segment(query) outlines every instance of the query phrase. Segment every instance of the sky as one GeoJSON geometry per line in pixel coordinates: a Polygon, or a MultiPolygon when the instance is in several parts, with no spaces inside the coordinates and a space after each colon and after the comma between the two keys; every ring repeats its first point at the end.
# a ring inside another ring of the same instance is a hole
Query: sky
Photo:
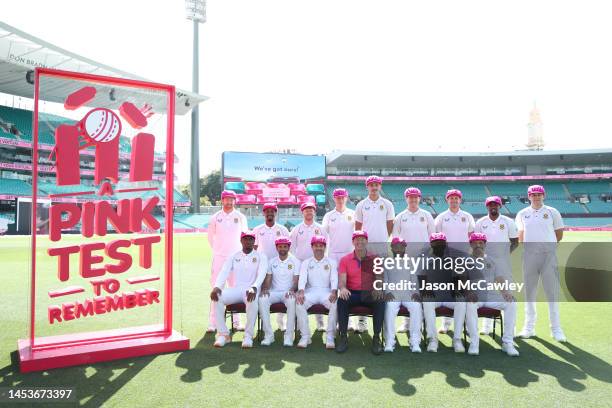
{"type": "MultiPolygon", "coordinates": [[[[333,150],[390,151],[481,151],[525,148],[529,112],[536,103],[542,117],[546,149],[599,148],[612,147],[612,59],[608,50],[612,29],[609,20],[611,4],[604,1],[521,1],[506,2],[459,0],[430,2],[407,0],[208,0],[208,21],[200,27],[200,93],[211,97],[200,106],[200,170],[203,175],[221,166],[221,152],[228,150],[263,152],[287,148],[303,153],[327,153],[333,150]]],[[[3,1],[1,20],[56,45],[99,62],[159,82],[171,83],[182,89],[191,89],[192,45],[192,23],[186,19],[183,0],[32,1],[3,1]]],[[[175,148],[180,161],[175,170],[180,183],[189,182],[190,160],[190,115],[177,118],[175,148]]]]}

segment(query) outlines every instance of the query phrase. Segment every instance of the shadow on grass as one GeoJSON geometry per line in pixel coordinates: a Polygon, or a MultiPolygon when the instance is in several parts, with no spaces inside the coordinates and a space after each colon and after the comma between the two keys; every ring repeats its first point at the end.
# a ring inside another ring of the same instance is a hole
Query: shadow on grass
{"type": "Polygon", "coordinates": [[[222,349],[215,349],[212,345],[215,336],[209,334],[200,339],[193,349],[180,354],[175,362],[177,366],[186,370],[181,377],[182,382],[207,382],[205,370],[217,367],[220,373],[233,374],[241,371],[244,378],[256,378],[262,376],[265,371],[280,371],[288,364],[295,365],[295,373],[303,377],[327,374],[331,368],[343,369],[341,376],[344,381],[355,382],[363,379],[390,379],[393,383],[392,389],[397,394],[407,396],[413,395],[418,391],[411,381],[435,373],[443,374],[449,386],[460,389],[471,387],[469,379],[483,378],[490,372],[498,372],[510,386],[526,387],[531,383],[537,383],[541,374],[554,377],[562,388],[579,393],[587,388],[583,383],[589,376],[608,383],[612,382],[612,365],[569,343],[557,346],[538,338],[526,341],[516,340],[522,356],[515,358],[509,357],[500,351],[499,337],[497,344],[481,341],[479,356],[459,355],[454,353],[452,348],[441,345],[437,354],[426,353],[416,354],[410,352],[407,347],[396,348],[396,352],[375,356],[370,353],[371,336],[367,335],[349,335],[349,350],[341,355],[331,351],[325,350],[321,334],[314,335],[312,345],[306,350],[282,347],[282,334],[277,331],[275,343],[269,347],[256,346],[250,350],[241,350],[239,341],[235,340],[222,349]],[[546,354],[534,346],[533,341],[539,342],[559,358],[546,354]]]}
{"type": "MultiPolygon", "coordinates": [[[[52,387],[65,388],[70,387],[74,388],[79,401],[87,400],[81,406],[88,407],[100,407],[125,385],[141,372],[156,356],[150,356],[99,363],[91,365],[71,367],[39,372],[34,372],[22,374],[19,370],[18,354],[15,350],[11,355],[11,364],[0,369],[0,387],[17,387],[21,388],[32,387],[52,387]]],[[[74,406],[78,404],[73,402],[64,404],[53,404],[53,406],[74,406]]],[[[27,406],[22,404],[18,405],[27,406]]]]}

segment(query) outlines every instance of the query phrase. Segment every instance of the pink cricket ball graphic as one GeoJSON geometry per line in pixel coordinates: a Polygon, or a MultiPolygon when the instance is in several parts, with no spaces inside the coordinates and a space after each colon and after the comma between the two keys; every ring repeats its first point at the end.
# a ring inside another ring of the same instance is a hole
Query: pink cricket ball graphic
{"type": "Polygon", "coordinates": [[[121,121],[117,115],[112,110],[105,108],[94,108],[88,112],[85,116],[79,123],[80,133],[89,140],[92,144],[109,142],[118,137],[121,133],[122,128],[121,121]]]}

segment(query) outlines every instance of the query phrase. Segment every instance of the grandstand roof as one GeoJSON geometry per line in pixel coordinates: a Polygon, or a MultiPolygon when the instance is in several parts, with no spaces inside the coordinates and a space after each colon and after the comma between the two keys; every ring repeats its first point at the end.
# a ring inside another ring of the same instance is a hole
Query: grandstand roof
{"type": "MultiPolygon", "coordinates": [[[[100,63],[70,52],[24,32],[0,21],[0,91],[9,94],[33,98],[33,85],[26,81],[27,72],[37,67],[43,67],[107,76],[147,81],[146,79],[100,63]]],[[[209,98],[187,91],[176,89],[176,100],[175,113],[181,115],[186,114],[195,106],[209,98]]],[[[46,99],[53,102],[61,102],[70,91],[60,88],[53,92],[46,92],[46,99]]],[[[123,98],[117,97],[116,107],[105,98],[105,104],[112,108],[118,108],[123,98]]],[[[150,98],[141,102],[151,102],[150,98]]]]}
{"type": "Polygon", "coordinates": [[[607,164],[612,163],[612,149],[590,149],[586,150],[565,150],[549,151],[545,150],[533,151],[529,150],[500,152],[375,152],[353,151],[335,151],[327,155],[327,166],[334,167],[357,167],[362,166],[388,168],[396,167],[403,168],[432,166],[433,167],[479,167],[509,165],[554,165],[607,164]]]}

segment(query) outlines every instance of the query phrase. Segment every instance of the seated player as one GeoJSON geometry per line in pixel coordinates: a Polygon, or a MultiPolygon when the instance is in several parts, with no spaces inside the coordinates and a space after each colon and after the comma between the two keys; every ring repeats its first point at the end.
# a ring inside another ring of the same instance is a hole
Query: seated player
{"type": "MultiPolygon", "coordinates": [[[[468,349],[468,354],[473,355],[479,355],[478,308],[485,307],[502,310],[504,314],[503,324],[502,351],[511,356],[519,356],[519,352],[516,349],[513,343],[513,339],[516,319],[516,302],[512,294],[508,291],[503,290],[499,291],[486,291],[471,292],[467,297],[466,312],[466,323],[467,329],[470,339],[470,345],[468,349]]],[[[507,268],[496,267],[496,264],[489,259],[487,259],[482,270],[479,271],[480,279],[484,279],[489,283],[497,282],[502,283],[512,281],[512,276],[506,272],[507,268]]],[[[470,242],[473,258],[484,258],[487,239],[486,235],[482,233],[472,233],[470,237],[470,242]]],[[[471,273],[470,279],[474,280],[471,273]]]]}
{"type": "Polygon", "coordinates": [[[287,237],[280,237],[275,240],[275,244],[278,255],[269,261],[268,272],[264,281],[259,298],[259,312],[261,317],[263,329],[265,334],[261,344],[265,346],[271,345],[274,341],[274,334],[270,320],[270,305],[277,303],[282,303],[286,306],[287,312],[287,322],[283,345],[289,347],[293,346],[295,330],[295,293],[297,289],[300,267],[300,262],[296,257],[288,253],[292,241],[287,237]]]}
{"type": "Polygon", "coordinates": [[[436,308],[444,306],[453,310],[454,329],[453,338],[453,347],[455,352],[464,354],[465,350],[461,337],[464,324],[466,306],[464,294],[456,290],[458,286],[458,281],[462,278],[452,268],[448,268],[445,259],[450,257],[447,247],[447,240],[444,232],[430,234],[430,252],[424,267],[418,272],[419,284],[422,298],[427,340],[427,352],[437,352],[438,346],[438,340],[436,326],[436,308]],[[431,289],[436,286],[442,289],[431,289]]]}
{"type": "Polygon", "coordinates": [[[383,290],[374,290],[374,282],[376,278],[374,272],[374,262],[375,256],[367,253],[368,233],[360,230],[354,232],[352,236],[354,251],[342,258],[338,269],[339,283],[338,316],[340,337],[337,352],[341,353],[346,351],[348,347],[347,332],[350,308],[356,306],[366,306],[372,309],[373,316],[374,334],[372,341],[372,352],[377,355],[382,353],[383,348],[380,336],[383,324],[385,311],[384,294],[383,290]]]}
{"type": "MultiPolygon", "coordinates": [[[[401,306],[404,306],[408,311],[410,315],[409,323],[410,343],[411,351],[415,353],[420,353],[421,330],[423,317],[420,293],[416,290],[414,291],[404,291],[397,293],[389,292],[386,298],[388,299],[385,310],[384,326],[385,334],[385,352],[393,352],[395,347],[395,325],[397,316],[401,306]],[[390,299],[388,295],[392,295],[390,299]]],[[[408,270],[397,270],[393,269],[385,269],[385,282],[396,283],[404,279],[409,279],[415,276],[408,270]]],[[[396,236],[391,243],[392,256],[401,258],[405,257],[407,244],[405,240],[396,236]]]]}
{"type": "Polygon", "coordinates": [[[215,309],[217,336],[214,347],[223,347],[231,338],[225,320],[225,306],[231,304],[244,303],[246,307],[247,321],[242,347],[251,348],[253,344],[254,328],[257,319],[258,305],[257,297],[262,283],[265,277],[268,265],[265,255],[254,250],[255,234],[251,231],[241,232],[240,241],[243,249],[227,259],[217,278],[213,289],[210,295],[211,300],[215,302],[215,309]],[[224,287],[231,273],[234,277],[234,286],[229,288],[224,287]]]}
{"type": "Polygon", "coordinates": [[[308,310],[311,306],[319,304],[328,309],[328,316],[326,349],[335,349],[335,336],[337,309],[336,305],[338,281],[337,266],[335,261],[325,255],[326,241],[325,236],[312,236],[311,241],[313,256],[302,262],[299,275],[296,313],[301,337],[297,347],[306,348],[311,342],[311,334],[308,319],[308,310]]]}

